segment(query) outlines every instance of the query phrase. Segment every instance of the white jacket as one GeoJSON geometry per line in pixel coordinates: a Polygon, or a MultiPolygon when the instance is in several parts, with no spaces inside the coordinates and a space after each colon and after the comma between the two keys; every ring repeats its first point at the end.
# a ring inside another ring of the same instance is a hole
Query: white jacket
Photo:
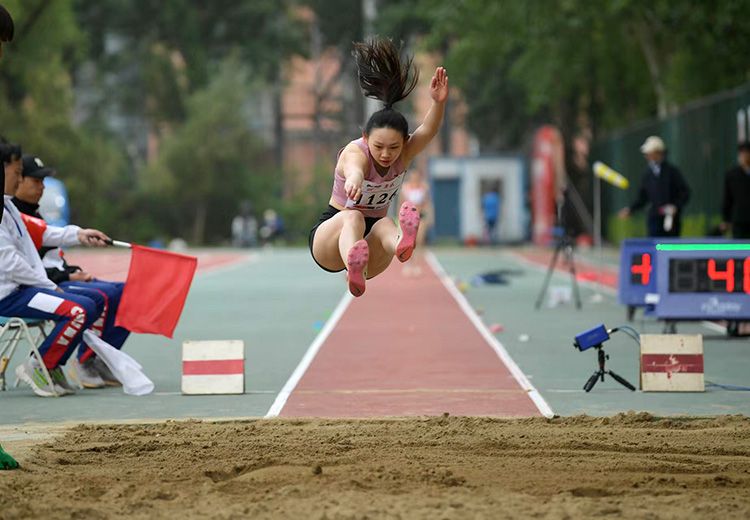
{"type": "Polygon", "coordinates": [[[48,225],[43,235],[42,241],[42,245],[48,247],[55,247],[47,252],[41,260],[45,269],[54,268],[64,272],[65,266],[61,248],[81,245],[78,236],[78,232],[81,228],[79,226],[71,225],[60,227],[48,225]]]}
{"type": "MultiPolygon", "coordinates": [[[[20,286],[30,286],[55,290],[58,286],[48,279],[41,259],[23,221],[20,213],[13,203],[10,196],[4,195],[4,209],[0,226],[0,300],[8,296],[20,286]]],[[[43,236],[44,245],[51,246],[59,246],[74,245],[79,243],[77,235],[79,227],[75,226],[67,226],[63,228],[49,226],[43,236]]]]}

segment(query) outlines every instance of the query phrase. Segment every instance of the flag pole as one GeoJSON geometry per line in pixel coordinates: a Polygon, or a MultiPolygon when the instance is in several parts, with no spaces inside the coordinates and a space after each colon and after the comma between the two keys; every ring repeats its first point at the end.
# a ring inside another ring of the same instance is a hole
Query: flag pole
{"type": "Polygon", "coordinates": [[[106,241],[107,244],[111,246],[117,247],[132,248],[132,244],[127,242],[119,241],[110,239],[106,241]]]}

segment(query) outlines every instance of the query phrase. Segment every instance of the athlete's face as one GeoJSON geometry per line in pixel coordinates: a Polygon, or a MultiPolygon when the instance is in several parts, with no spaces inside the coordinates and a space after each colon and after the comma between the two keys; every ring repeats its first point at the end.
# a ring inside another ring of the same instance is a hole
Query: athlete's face
{"type": "Polygon", "coordinates": [[[25,202],[32,204],[38,204],[44,192],[44,184],[43,179],[32,177],[22,177],[16,193],[16,197],[25,202]]]}
{"type": "Polygon", "coordinates": [[[402,134],[397,130],[390,128],[378,128],[371,130],[369,135],[364,136],[365,141],[374,160],[381,166],[388,167],[396,161],[402,152],[404,144],[404,139],[402,134]]]}

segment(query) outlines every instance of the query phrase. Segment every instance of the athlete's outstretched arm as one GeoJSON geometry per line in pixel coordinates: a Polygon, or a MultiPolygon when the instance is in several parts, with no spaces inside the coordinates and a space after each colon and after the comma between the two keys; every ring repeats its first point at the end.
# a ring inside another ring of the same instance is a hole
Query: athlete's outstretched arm
{"type": "Polygon", "coordinates": [[[365,169],[367,165],[367,158],[357,146],[350,143],[341,154],[338,166],[339,170],[346,180],[345,183],[345,191],[349,200],[358,201],[361,196],[361,189],[365,174],[365,169]]]}
{"type": "Polygon", "coordinates": [[[429,143],[437,134],[442,123],[444,114],[446,101],[449,93],[447,71],[442,67],[438,67],[430,82],[430,93],[433,103],[421,125],[413,132],[408,141],[404,152],[406,165],[426,147],[429,143]]]}

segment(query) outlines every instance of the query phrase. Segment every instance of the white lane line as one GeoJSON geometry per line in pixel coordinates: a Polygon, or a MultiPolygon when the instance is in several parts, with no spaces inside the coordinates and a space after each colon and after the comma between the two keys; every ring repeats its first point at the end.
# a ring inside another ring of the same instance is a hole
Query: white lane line
{"type": "Polygon", "coordinates": [[[277,417],[281,412],[291,394],[294,390],[310,365],[325,341],[331,333],[354,298],[348,291],[342,298],[331,316],[315,339],[308,348],[305,354],[296,368],[279,393],[271,406],[265,416],[267,418],[277,417]]]}
{"type": "Polygon", "coordinates": [[[499,341],[488,329],[466,298],[455,286],[433,253],[428,251],[426,255],[426,260],[435,273],[462,310],[509,370],[519,384],[532,400],[542,415],[548,418],[555,417],[554,413],[549,405],[511,357],[505,348],[499,341]]]}

